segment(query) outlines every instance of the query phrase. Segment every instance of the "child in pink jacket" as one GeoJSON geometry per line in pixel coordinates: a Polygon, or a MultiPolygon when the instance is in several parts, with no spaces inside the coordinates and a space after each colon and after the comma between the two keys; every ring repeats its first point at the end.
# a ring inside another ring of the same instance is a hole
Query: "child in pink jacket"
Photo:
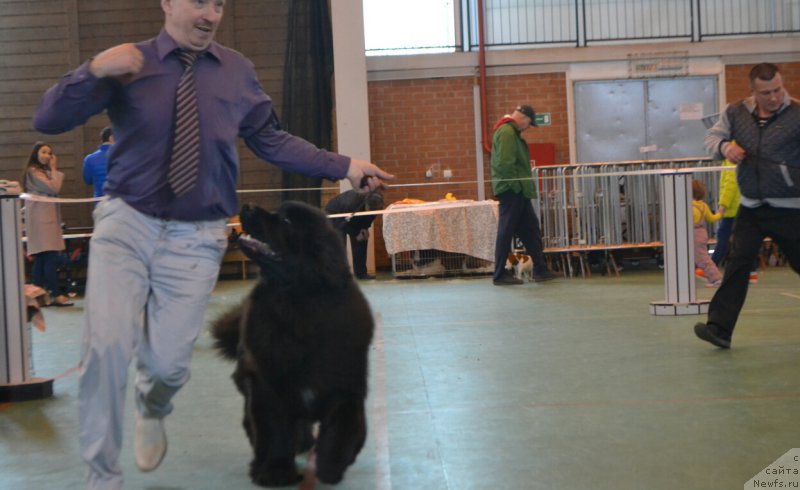
{"type": "Polygon", "coordinates": [[[708,253],[708,233],[706,227],[707,222],[713,223],[720,219],[722,215],[720,212],[712,213],[709,207],[703,200],[707,190],[701,181],[693,180],[693,212],[694,234],[694,255],[695,265],[703,271],[703,275],[707,281],[706,287],[718,287],[721,283],[722,276],[716,265],[711,259],[708,253]]]}

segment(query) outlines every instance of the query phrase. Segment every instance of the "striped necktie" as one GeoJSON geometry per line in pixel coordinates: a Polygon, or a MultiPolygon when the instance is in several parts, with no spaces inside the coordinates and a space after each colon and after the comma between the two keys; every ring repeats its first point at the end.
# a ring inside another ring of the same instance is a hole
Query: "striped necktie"
{"type": "Polygon", "coordinates": [[[198,177],[199,153],[199,121],[193,71],[193,65],[197,58],[196,54],[180,49],[176,51],[184,68],[183,74],[179,82],[176,94],[175,126],[171,162],[169,167],[168,182],[175,195],[180,196],[194,187],[198,177]]]}

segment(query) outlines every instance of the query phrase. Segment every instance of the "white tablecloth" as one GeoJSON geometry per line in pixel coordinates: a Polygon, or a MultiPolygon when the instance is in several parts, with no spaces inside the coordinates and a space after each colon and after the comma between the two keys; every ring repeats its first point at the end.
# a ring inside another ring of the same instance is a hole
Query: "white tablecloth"
{"type": "Polygon", "coordinates": [[[448,252],[461,253],[489,261],[494,261],[494,249],[497,230],[498,214],[498,203],[492,200],[480,201],[460,200],[435,202],[420,204],[393,204],[386,209],[391,212],[383,216],[383,236],[388,254],[394,254],[405,251],[434,249],[448,252]]]}

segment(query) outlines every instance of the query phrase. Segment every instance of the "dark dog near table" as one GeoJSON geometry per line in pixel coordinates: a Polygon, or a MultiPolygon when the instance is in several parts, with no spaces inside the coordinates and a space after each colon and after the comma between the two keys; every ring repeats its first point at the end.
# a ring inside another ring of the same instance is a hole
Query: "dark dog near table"
{"type": "Polygon", "coordinates": [[[275,214],[254,206],[244,206],[240,215],[244,235],[239,239],[240,247],[249,258],[260,266],[261,274],[258,282],[243,304],[218,319],[211,328],[216,347],[225,357],[237,361],[233,379],[245,399],[244,427],[254,451],[249,473],[254,483],[266,486],[295,485],[301,478],[295,465],[295,455],[315,447],[317,478],[324,483],[337,484],[362,448],[366,437],[365,399],[367,391],[368,351],[374,327],[370,308],[351,275],[341,238],[322,212],[303,203],[285,202],[275,214]],[[316,440],[312,433],[312,425],[318,421],[319,425],[316,440]]]}

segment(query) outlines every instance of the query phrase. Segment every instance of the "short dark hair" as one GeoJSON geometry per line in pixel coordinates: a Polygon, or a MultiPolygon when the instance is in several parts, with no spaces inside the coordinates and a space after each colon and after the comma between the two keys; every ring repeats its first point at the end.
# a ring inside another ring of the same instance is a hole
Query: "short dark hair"
{"type": "Polygon", "coordinates": [[[771,63],[761,63],[754,66],[751,70],[749,74],[749,80],[752,87],[756,79],[759,79],[765,81],[769,81],[773,79],[775,75],[779,73],[779,68],[775,64],[771,63]]]}
{"type": "Polygon", "coordinates": [[[104,143],[108,142],[113,135],[113,131],[111,126],[106,126],[101,130],[100,135],[101,142],[104,143]]]}

